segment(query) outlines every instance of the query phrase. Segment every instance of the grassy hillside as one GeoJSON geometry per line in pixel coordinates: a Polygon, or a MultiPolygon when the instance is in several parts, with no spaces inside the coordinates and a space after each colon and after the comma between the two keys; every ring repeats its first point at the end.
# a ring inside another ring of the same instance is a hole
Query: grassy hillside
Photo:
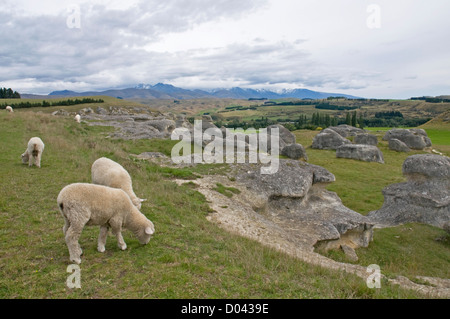
{"type": "MultiPolygon", "coordinates": [[[[72,120],[26,110],[13,113],[0,112],[0,243],[0,298],[422,298],[420,294],[384,283],[381,289],[369,289],[362,278],[309,265],[259,244],[228,233],[207,221],[205,216],[211,211],[202,195],[189,186],[178,186],[170,180],[175,177],[193,178],[206,171],[205,167],[190,169],[174,169],[164,168],[132,158],[129,153],[161,150],[167,153],[172,142],[158,140],[122,141],[106,139],[105,134],[110,128],[79,125],[72,120]],[[81,289],[69,289],[66,285],[69,256],[62,232],[63,220],[57,209],[56,196],[65,185],[76,182],[90,182],[90,165],[100,156],[106,156],[121,163],[131,174],[135,191],[140,198],[148,198],[141,211],[155,223],[156,233],[148,245],[142,247],[129,231],[123,233],[128,247],[126,251],[119,251],[114,236],[109,236],[104,254],[96,252],[98,227],[86,227],[80,240],[84,253],[81,266],[81,289]],[[27,141],[31,136],[40,136],[45,144],[41,169],[21,164],[20,155],[25,149],[27,141]]],[[[448,243],[440,260],[442,267],[433,273],[441,275],[448,269],[448,243]]],[[[364,199],[355,196],[353,205],[348,197],[344,202],[355,207],[364,207],[364,199]]],[[[320,158],[331,165],[331,159],[309,151],[312,163],[320,158]]],[[[378,199],[361,211],[367,211],[379,205],[378,199]]],[[[367,257],[367,265],[378,261],[376,251],[374,259],[367,257]]],[[[207,169],[220,171],[224,167],[212,165],[207,169]]],[[[425,241],[418,232],[416,241],[425,241]]],[[[395,158],[397,164],[401,159],[395,158]]]]}

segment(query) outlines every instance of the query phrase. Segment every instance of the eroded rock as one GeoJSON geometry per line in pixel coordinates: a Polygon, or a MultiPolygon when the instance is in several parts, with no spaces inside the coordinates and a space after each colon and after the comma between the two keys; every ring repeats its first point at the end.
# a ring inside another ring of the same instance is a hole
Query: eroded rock
{"type": "Polygon", "coordinates": [[[450,221],[450,157],[431,154],[412,155],[406,159],[403,165],[403,173],[408,181],[403,183],[394,184],[390,185],[383,189],[384,203],[381,209],[369,213],[368,217],[380,226],[392,226],[412,222],[416,222],[428,224],[442,228],[450,221]]]}

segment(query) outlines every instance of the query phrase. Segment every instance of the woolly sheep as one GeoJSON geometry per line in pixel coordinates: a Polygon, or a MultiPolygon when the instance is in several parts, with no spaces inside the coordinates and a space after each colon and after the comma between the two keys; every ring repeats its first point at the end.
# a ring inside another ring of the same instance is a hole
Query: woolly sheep
{"type": "Polygon", "coordinates": [[[100,230],[97,248],[99,252],[104,252],[108,230],[110,228],[117,239],[119,248],[124,251],[127,247],[121,233],[122,229],[127,229],[133,232],[141,244],[145,245],[149,242],[155,230],[153,223],[148,219],[134,206],[129,197],[123,190],[106,186],[84,183],[75,183],[66,186],[61,190],[57,198],[58,207],[65,221],[63,231],[70,256],[70,261],[75,263],[80,264],[82,251],[80,246],[78,240],[85,225],[90,226],[96,225],[100,226],[100,230]]]}
{"type": "Polygon", "coordinates": [[[81,116],[78,114],[76,114],[74,118],[77,123],[81,123],[81,116]]]}
{"type": "Polygon", "coordinates": [[[33,159],[36,166],[40,168],[41,166],[41,160],[42,154],[44,150],[44,146],[45,146],[42,140],[38,137],[33,137],[29,140],[26,151],[22,154],[21,155],[22,159],[22,163],[26,164],[27,162],[30,167],[31,167],[33,163],[33,159]]]}
{"type": "Polygon", "coordinates": [[[6,106],[6,110],[9,112],[13,112],[13,108],[10,106],[6,106]]]}
{"type": "Polygon", "coordinates": [[[91,171],[92,179],[92,183],[111,187],[115,188],[119,188],[125,191],[129,196],[135,206],[139,209],[141,209],[141,203],[147,199],[139,199],[135,194],[132,187],[132,182],[131,178],[129,174],[121,165],[114,161],[107,158],[103,157],[98,159],[92,164],[91,171]]]}

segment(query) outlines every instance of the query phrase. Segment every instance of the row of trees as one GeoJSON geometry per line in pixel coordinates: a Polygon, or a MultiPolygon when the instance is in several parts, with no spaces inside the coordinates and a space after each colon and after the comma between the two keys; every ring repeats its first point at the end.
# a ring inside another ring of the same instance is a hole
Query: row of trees
{"type": "Polygon", "coordinates": [[[17,98],[19,99],[21,98],[20,94],[16,91],[14,91],[10,88],[6,88],[2,87],[4,88],[0,88],[0,99],[13,99],[17,98]]]}
{"type": "MultiPolygon", "coordinates": [[[[71,99],[51,102],[43,100],[42,102],[34,102],[32,103],[28,101],[26,102],[22,102],[11,104],[9,104],[10,106],[14,108],[26,108],[39,107],[62,106],[67,106],[80,104],[93,103],[102,103],[105,101],[101,99],[86,98],[80,99],[76,98],[78,99],[71,99]]],[[[0,105],[2,108],[6,107],[8,104],[4,103],[0,105]]]]}

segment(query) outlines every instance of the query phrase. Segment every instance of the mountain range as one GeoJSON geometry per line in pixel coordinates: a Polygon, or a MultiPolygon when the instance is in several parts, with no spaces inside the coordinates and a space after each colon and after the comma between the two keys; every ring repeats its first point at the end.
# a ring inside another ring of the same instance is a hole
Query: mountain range
{"type": "Polygon", "coordinates": [[[120,89],[111,89],[103,91],[98,91],[76,92],[67,90],[59,91],[54,91],[47,95],[50,97],[66,97],[89,96],[94,96],[103,95],[126,99],[185,99],[208,98],[221,98],[244,99],[272,99],[287,98],[310,99],[320,99],[330,97],[345,97],[351,99],[360,97],[337,93],[329,93],[314,91],[306,89],[298,89],[284,90],[277,92],[264,89],[255,89],[235,87],[230,89],[199,90],[199,89],[192,90],[180,88],[169,84],[157,83],[156,85],[144,84],[140,84],[132,88],[120,89]]]}

